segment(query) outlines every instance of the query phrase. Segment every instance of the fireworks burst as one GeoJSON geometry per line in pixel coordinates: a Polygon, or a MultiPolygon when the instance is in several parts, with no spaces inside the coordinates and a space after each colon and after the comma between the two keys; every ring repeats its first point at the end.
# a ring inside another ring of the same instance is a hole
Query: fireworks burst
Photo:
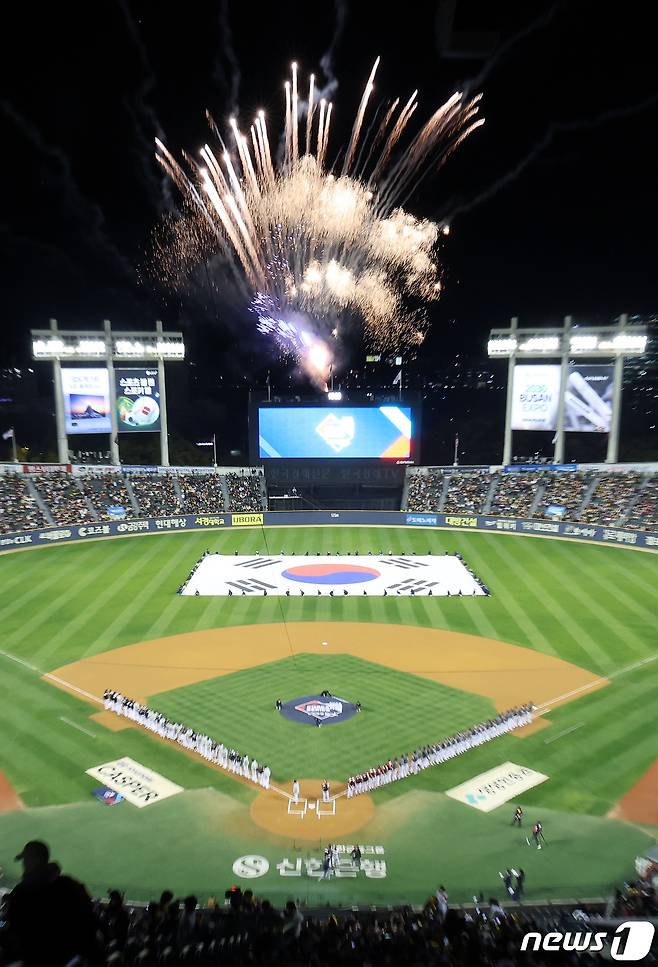
{"type": "Polygon", "coordinates": [[[366,84],[344,154],[330,166],[327,161],[333,103],[315,99],[315,81],[311,74],[306,102],[300,103],[297,64],[292,65],[292,79],[285,84],[285,122],[278,164],[273,157],[264,112],[259,112],[246,136],[231,118],[230,152],[209,114],[207,118],[222,150],[203,145],[200,162],[185,155],[181,165],[158,139],[156,158],[184,194],[188,211],[173,228],[168,245],[160,249],[159,256],[166,275],[181,277],[221,255],[234,286],[256,317],[259,330],[273,335],[283,351],[296,355],[312,377],[321,383],[326,377],[340,332],[355,321],[362,324],[366,340],[373,348],[399,350],[402,345],[422,341],[426,328],[424,304],[439,297],[442,275],[437,256],[437,241],[447,227],[411,215],[401,205],[432,166],[442,165],[457,145],[484,121],[476,119],[479,97],[466,100],[457,92],[430,117],[403,150],[399,144],[418,105],[416,90],[402,107],[399,98],[386,107],[380,120],[362,133],[378,65],[377,58],[366,84]]]}

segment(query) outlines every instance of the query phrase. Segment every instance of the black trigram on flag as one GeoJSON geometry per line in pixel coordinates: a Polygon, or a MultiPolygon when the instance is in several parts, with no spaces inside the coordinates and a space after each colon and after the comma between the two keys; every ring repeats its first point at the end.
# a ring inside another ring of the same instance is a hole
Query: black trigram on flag
{"type": "Polygon", "coordinates": [[[233,581],[225,581],[226,585],[239,591],[252,592],[261,592],[265,590],[277,590],[277,586],[255,579],[247,578],[243,580],[233,581]]]}
{"type": "Polygon", "coordinates": [[[391,558],[381,559],[380,563],[392,565],[404,569],[426,567],[430,565],[426,563],[413,558],[397,557],[389,557],[391,558]]]}
{"type": "Polygon", "coordinates": [[[412,579],[410,578],[391,585],[388,585],[387,590],[412,591],[425,591],[437,586],[439,582],[420,579],[412,579]]]}
{"type": "Polygon", "coordinates": [[[264,557],[254,557],[256,558],[246,560],[238,563],[234,566],[252,569],[256,569],[270,566],[274,564],[282,563],[280,559],[276,559],[264,557]]]}

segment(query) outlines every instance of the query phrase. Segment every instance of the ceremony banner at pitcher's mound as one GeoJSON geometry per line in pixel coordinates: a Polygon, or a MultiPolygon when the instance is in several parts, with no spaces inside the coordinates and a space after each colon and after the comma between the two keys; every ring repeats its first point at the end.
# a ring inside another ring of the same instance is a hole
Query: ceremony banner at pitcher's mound
{"type": "Polygon", "coordinates": [[[478,580],[456,555],[431,556],[358,555],[277,556],[229,556],[218,554],[206,554],[198,563],[181,593],[185,595],[213,595],[246,594],[253,595],[354,594],[380,596],[387,595],[484,595],[485,591],[478,580]]]}

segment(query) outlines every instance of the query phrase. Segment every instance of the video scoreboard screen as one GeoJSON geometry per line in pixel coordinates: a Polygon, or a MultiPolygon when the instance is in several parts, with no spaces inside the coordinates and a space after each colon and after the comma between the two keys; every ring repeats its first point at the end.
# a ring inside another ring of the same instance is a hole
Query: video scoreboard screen
{"type": "Polygon", "coordinates": [[[257,409],[258,436],[257,447],[258,459],[310,459],[314,460],[337,459],[381,460],[397,463],[414,463],[415,431],[413,409],[410,405],[340,405],[334,406],[322,405],[260,405],[257,409]]]}

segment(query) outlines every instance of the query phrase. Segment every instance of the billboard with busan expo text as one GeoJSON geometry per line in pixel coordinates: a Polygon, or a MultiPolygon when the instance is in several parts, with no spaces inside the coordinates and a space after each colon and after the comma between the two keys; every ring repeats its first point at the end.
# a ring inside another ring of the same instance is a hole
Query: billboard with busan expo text
{"type": "Polygon", "coordinates": [[[527,365],[521,364],[514,367],[512,398],[512,420],[511,425],[513,430],[531,430],[554,431],[556,428],[561,376],[560,365],[556,364],[542,365],[527,365]]]}
{"type": "Polygon", "coordinates": [[[294,459],[329,460],[342,459],[379,460],[410,464],[414,457],[415,429],[412,406],[392,403],[379,405],[337,405],[259,406],[257,414],[258,428],[258,459],[294,459]]]}

